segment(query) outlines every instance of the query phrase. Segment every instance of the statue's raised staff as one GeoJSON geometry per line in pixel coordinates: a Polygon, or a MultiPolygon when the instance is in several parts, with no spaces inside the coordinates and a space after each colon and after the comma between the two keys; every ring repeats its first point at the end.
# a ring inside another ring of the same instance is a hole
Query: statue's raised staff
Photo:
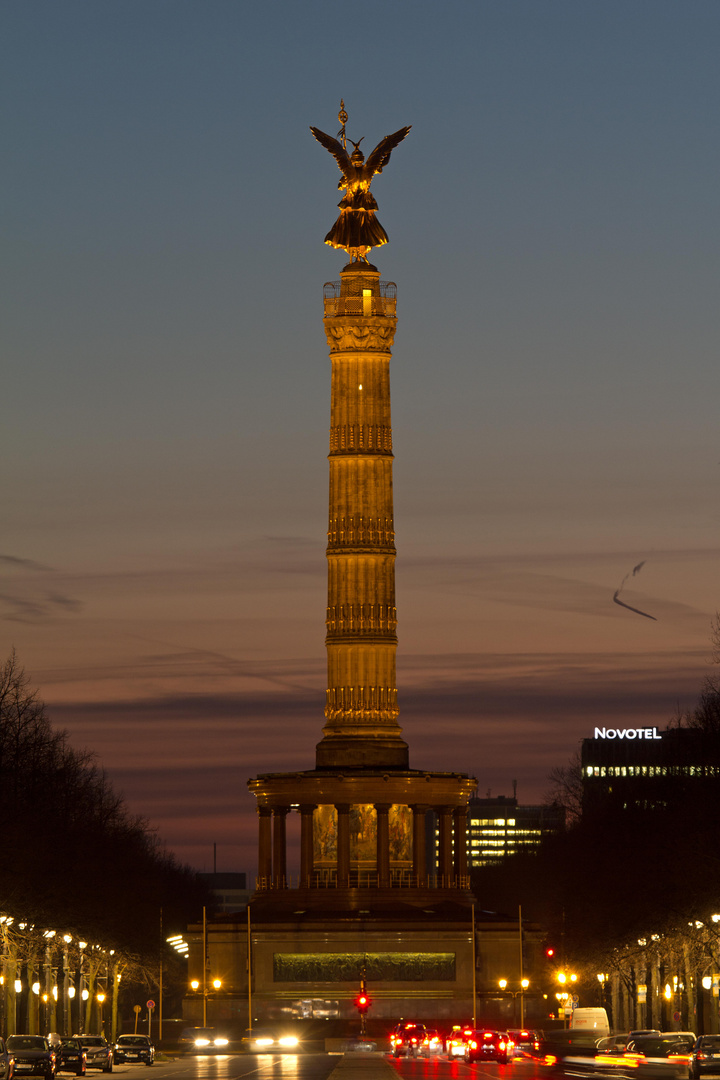
{"type": "Polygon", "coordinates": [[[334,156],[343,175],[337,187],[346,191],[338,206],[341,212],[332,228],[325,237],[325,243],[335,248],[344,249],[352,259],[366,262],[367,252],[388,242],[388,236],[375,215],[378,205],[370,190],[372,179],[387,165],[392,151],[406,136],[411,128],[407,126],[384,138],[371,153],[366,161],[359,147],[362,138],[356,142],[349,140],[354,148],[352,154],[348,155],[346,149],[345,124],[347,117],[342,102],[339,118],[343,126],[338,134],[343,143],[314,127],[309,128],[316,139],[334,156]]]}

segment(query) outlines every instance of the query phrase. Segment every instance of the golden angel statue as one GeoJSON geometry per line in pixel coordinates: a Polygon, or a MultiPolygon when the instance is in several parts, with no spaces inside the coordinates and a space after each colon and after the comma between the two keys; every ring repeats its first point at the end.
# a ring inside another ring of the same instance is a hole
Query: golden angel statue
{"type": "Polygon", "coordinates": [[[378,205],[369,189],[374,176],[379,173],[388,162],[392,151],[408,134],[410,126],[404,127],[383,139],[365,161],[363,152],[358,148],[362,138],[356,143],[349,139],[354,148],[352,154],[348,155],[345,145],[345,121],[347,117],[342,104],[339,118],[343,124],[341,131],[342,143],[314,127],[309,128],[316,139],[334,156],[343,175],[338,184],[338,189],[345,189],[345,194],[338,205],[341,213],[323,241],[334,248],[345,249],[352,259],[367,262],[367,252],[388,242],[388,236],[375,215],[378,205]]]}

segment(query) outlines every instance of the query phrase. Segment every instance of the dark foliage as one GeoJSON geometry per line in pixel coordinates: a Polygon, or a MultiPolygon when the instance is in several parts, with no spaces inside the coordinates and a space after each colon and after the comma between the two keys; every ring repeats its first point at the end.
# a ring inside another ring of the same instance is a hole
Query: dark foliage
{"type": "Polygon", "coordinates": [[[4,871],[3,908],[32,921],[67,927],[104,943],[149,955],[160,948],[160,908],[166,925],[182,929],[208,901],[206,889],[191,869],[179,865],[160,843],[145,821],[130,814],[90,752],[72,750],[66,731],[55,731],[13,652],[0,671],[0,828],[3,839],[4,871]]]}

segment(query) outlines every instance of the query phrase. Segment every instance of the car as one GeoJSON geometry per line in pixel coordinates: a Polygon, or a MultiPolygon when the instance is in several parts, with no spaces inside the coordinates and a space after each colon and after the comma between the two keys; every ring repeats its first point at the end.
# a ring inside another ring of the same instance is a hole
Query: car
{"type": "Polygon", "coordinates": [[[407,1056],[416,1056],[426,1034],[427,1030],[424,1025],[413,1021],[398,1023],[392,1033],[390,1039],[392,1056],[397,1058],[403,1054],[407,1056]]]}
{"type": "Polygon", "coordinates": [[[149,1066],[153,1066],[155,1055],[155,1046],[147,1035],[137,1034],[126,1034],[118,1037],[114,1045],[113,1058],[115,1063],[141,1063],[149,1066]]]}
{"type": "Polygon", "coordinates": [[[720,1035],[703,1035],[698,1038],[692,1052],[690,1068],[690,1074],[693,1080],[698,1080],[703,1073],[720,1073],[720,1035]]]}
{"type": "Polygon", "coordinates": [[[661,1035],[639,1036],[629,1041],[625,1054],[630,1059],[636,1059],[638,1064],[644,1067],[652,1062],[656,1068],[665,1066],[665,1072],[679,1077],[683,1080],[691,1076],[691,1057],[696,1039],[689,1033],[666,1033],[661,1035]]]}
{"type": "Polygon", "coordinates": [[[290,1028],[281,1029],[257,1028],[247,1031],[243,1039],[243,1044],[248,1051],[254,1053],[298,1053],[301,1048],[301,1041],[299,1035],[290,1028]]]}
{"type": "Polygon", "coordinates": [[[527,1029],[511,1029],[508,1033],[513,1043],[516,1052],[528,1054],[532,1054],[538,1050],[541,1037],[540,1032],[527,1029]]]}
{"type": "Polygon", "coordinates": [[[0,1038],[0,1080],[11,1080],[14,1074],[15,1062],[14,1056],[8,1049],[4,1039],[0,1038]]]}
{"type": "Polygon", "coordinates": [[[465,1060],[469,1063],[482,1060],[492,1060],[505,1064],[512,1058],[514,1049],[512,1041],[507,1032],[484,1029],[474,1029],[465,1038],[465,1060]]]}
{"type": "Polygon", "coordinates": [[[375,1052],[377,1049],[377,1043],[373,1040],[365,1036],[353,1036],[346,1041],[343,1048],[345,1052],[375,1052]]]}
{"type": "Polygon", "coordinates": [[[78,1040],[86,1056],[86,1068],[101,1069],[104,1072],[113,1072],[113,1047],[100,1035],[81,1034],[72,1037],[78,1040]]]}
{"type": "Polygon", "coordinates": [[[615,1054],[624,1052],[631,1038],[631,1033],[623,1033],[599,1039],[596,1045],[598,1050],[604,1054],[615,1054]]]}
{"type": "Polygon", "coordinates": [[[182,1030],[179,1040],[179,1048],[181,1053],[206,1053],[227,1052],[231,1041],[228,1035],[213,1027],[187,1027],[182,1030]]]}
{"type": "Polygon", "coordinates": [[[71,1037],[59,1037],[59,1041],[55,1045],[57,1064],[57,1072],[72,1072],[78,1076],[85,1076],[87,1067],[87,1058],[86,1053],[78,1039],[71,1037]]]}
{"type": "Polygon", "coordinates": [[[442,1053],[444,1049],[444,1040],[441,1034],[436,1030],[427,1030],[418,1050],[419,1056],[428,1057],[436,1056],[442,1053]]]}
{"type": "Polygon", "coordinates": [[[473,1029],[470,1025],[464,1027],[455,1025],[446,1040],[446,1051],[449,1059],[453,1060],[466,1057],[466,1038],[472,1034],[473,1029]]]}
{"type": "Polygon", "coordinates": [[[37,1035],[12,1035],[7,1038],[7,1049],[14,1059],[14,1075],[18,1076],[27,1075],[42,1075],[48,1080],[53,1080],[56,1073],[56,1055],[47,1038],[37,1035]]]}

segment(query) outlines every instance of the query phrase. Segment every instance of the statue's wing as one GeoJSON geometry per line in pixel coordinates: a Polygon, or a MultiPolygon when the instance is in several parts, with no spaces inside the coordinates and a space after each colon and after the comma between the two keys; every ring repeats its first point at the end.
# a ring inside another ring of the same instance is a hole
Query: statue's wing
{"type": "Polygon", "coordinates": [[[365,163],[364,167],[370,177],[377,173],[381,172],[383,168],[389,161],[392,150],[406,137],[412,126],[407,126],[402,128],[393,134],[385,137],[371,153],[365,163]]]}
{"type": "Polygon", "coordinates": [[[341,144],[334,138],[326,134],[315,127],[311,126],[310,129],[315,138],[334,156],[340,169],[348,180],[349,179],[351,170],[351,162],[348,154],[341,144]]]}

